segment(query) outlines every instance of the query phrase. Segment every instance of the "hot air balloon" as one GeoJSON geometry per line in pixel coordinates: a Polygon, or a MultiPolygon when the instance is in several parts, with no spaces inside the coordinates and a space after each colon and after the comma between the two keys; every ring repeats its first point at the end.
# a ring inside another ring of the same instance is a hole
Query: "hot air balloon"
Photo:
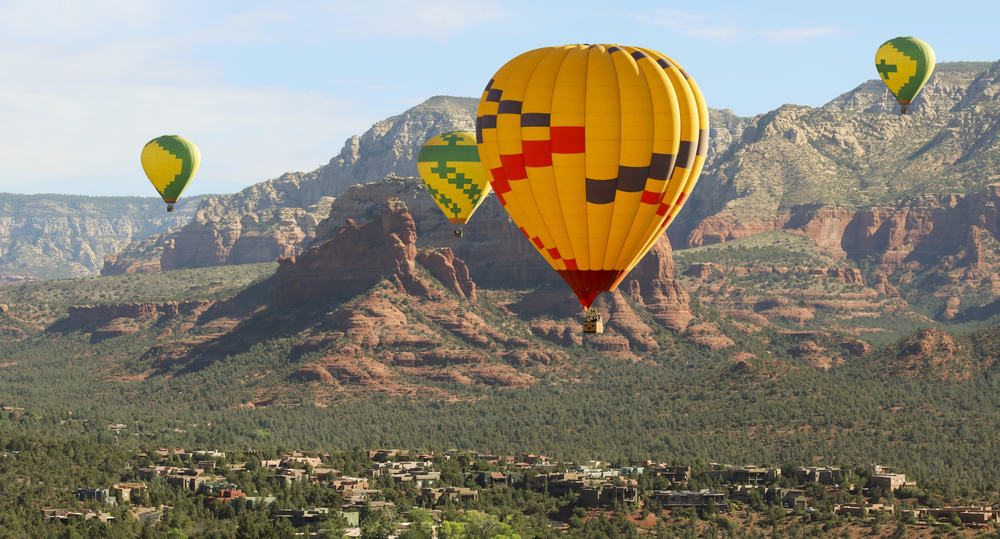
{"type": "Polygon", "coordinates": [[[173,206],[183,190],[197,171],[200,164],[200,152],[193,142],[176,135],[163,135],[152,140],[143,147],[140,158],[142,167],[150,181],[167,204],[167,212],[173,211],[173,206]]]}
{"type": "Polygon", "coordinates": [[[602,322],[592,304],[600,292],[612,291],[661,236],[689,196],[704,163],[708,140],[708,109],[696,84],[678,64],[661,53],[646,48],[611,45],[570,45],[541,48],[521,54],[500,68],[486,86],[477,111],[477,140],[481,159],[495,193],[510,216],[543,257],[572,288],[586,312],[584,332],[601,332],[602,322]]]}
{"type": "Polygon", "coordinates": [[[935,63],[935,55],[933,49],[926,43],[914,37],[905,36],[895,38],[885,42],[878,48],[875,58],[876,68],[882,79],[890,91],[901,105],[901,114],[907,114],[909,105],[916,96],[932,74],[935,63]]]}
{"type": "Polygon", "coordinates": [[[451,223],[455,224],[454,234],[457,238],[462,236],[462,227],[476,210],[491,190],[486,174],[480,163],[475,134],[459,131],[450,131],[434,137],[425,143],[418,155],[417,164],[420,176],[424,181],[428,191],[451,223]]]}

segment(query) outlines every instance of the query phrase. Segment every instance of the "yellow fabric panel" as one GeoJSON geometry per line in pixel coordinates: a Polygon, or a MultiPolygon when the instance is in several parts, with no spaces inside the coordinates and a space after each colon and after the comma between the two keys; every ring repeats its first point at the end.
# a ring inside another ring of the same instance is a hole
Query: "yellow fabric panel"
{"type": "MultiPolygon", "coordinates": [[[[546,250],[552,247],[553,242],[533,196],[531,184],[527,178],[513,179],[516,171],[524,166],[522,156],[520,163],[513,167],[505,165],[505,169],[511,189],[507,197],[510,202],[507,207],[516,207],[520,216],[516,220],[533,242],[535,237],[541,241],[544,248],[539,250],[545,260],[556,269],[562,269],[546,250]]],[[[500,101],[523,102],[525,89],[536,67],[547,55],[548,49],[538,49],[520,61],[503,85],[498,87],[504,91],[500,101]]],[[[519,156],[523,155],[521,132],[521,114],[505,113],[500,112],[497,118],[497,126],[498,148],[501,156],[519,156]]]]}
{"type": "MultiPolygon", "coordinates": [[[[639,48],[653,58],[667,61],[671,66],[664,71],[677,98],[678,106],[677,122],[680,127],[680,141],[678,146],[680,150],[680,144],[687,143],[690,148],[689,152],[694,153],[697,149],[699,122],[698,103],[688,81],[676,63],[661,53],[649,49],[639,48]]],[[[680,156],[669,178],[662,202],[672,207],[677,201],[688,181],[691,171],[687,163],[680,161],[680,156]]],[[[626,267],[631,269],[657,241],[668,214],[663,216],[657,215],[648,225],[642,236],[645,244],[636,251],[626,267]]]]}
{"type": "MultiPolygon", "coordinates": [[[[563,214],[554,167],[550,166],[534,166],[528,170],[531,179],[530,186],[533,196],[551,239],[551,244],[546,244],[547,249],[557,249],[559,256],[554,267],[559,270],[566,269],[565,259],[574,259],[575,252],[567,230],[566,220],[563,214]]],[[[536,67],[525,91],[522,107],[522,114],[549,114],[551,119],[553,93],[556,79],[563,62],[574,47],[553,47],[536,67]]],[[[550,126],[521,126],[522,141],[551,141],[550,126]]]]}
{"type": "MultiPolygon", "coordinates": [[[[653,105],[648,83],[628,48],[611,54],[619,85],[621,129],[619,166],[648,169],[642,173],[642,182],[646,181],[651,160],[653,141],[653,105]]],[[[628,192],[620,189],[631,188],[624,184],[624,178],[620,177],[615,199],[603,265],[603,269],[623,269],[624,265],[618,263],[626,246],[626,240],[637,217],[643,190],[628,192]]],[[[619,167],[619,175],[623,174],[619,167]]]]}
{"type": "MultiPolygon", "coordinates": [[[[561,212],[577,267],[581,270],[598,269],[591,266],[588,228],[588,205],[586,201],[586,157],[584,153],[554,153],[552,157],[554,173],[561,212]]],[[[559,68],[553,90],[550,121],[550,126],[585,126],[586,80],[589,51],[588,47],[576,46],[565,57],[559,68]]]]}
{"type": "MultiPolygon", "coordinates": [[[[612,60],[603,47],[597,46],[590,49],[587,66],[586,81],[585,130],[586,142],[586,180],[611,180],[617,177],[620,150],[621,124],[618,83],[612,60]]],[[[614,204],[597,204],[587,201],[587,225],[591,269],[611,269],[603,267],[614,204]]]]}
{"type": "MultiPolygon", "coordinates": [[[[645,78],[652,100],[653,135],[652,140],[652,152],[660,155],[677,156],[680,138],[679,107],[677,97],[670,79],[652,56],[641,58],[636,61],[645,78]]],[[[618,258],[615,263],[615,268],[625,268],[638,257],[648,240],[649,231],[662,221],[662,217],[656,213],[659,208],[659,203],[641,203],[637,211],[635,218],[618,258]]],[[[645,192],[660,194],[664,193],[668,184],[668,179],[659,179],[647,178],[645,192]]]]}
{"type": "Polygon", "coordinates": [[[155,142],[149,142],[141,151],[140,159],[144,170],[153,186],[161,195],[168,184],[172,182],[181,171],[183,163],[182,159],[173,155],[155,142]]]}
{"type": "MultiPolygon", "coordinates": [[[[710,125],[707,104],[698,86],[693,79],[684,78],[683,87],[687,89],[686,95],[693,99],[694,103],[693,110],[689,108],[687,112],[695,114],[694,120],[682,124],[685,129],[682,135],[682,140],[694,140],[691,150],[694,154],[694,160],[689,170],[684,176],[678,195],[672,200],[670,209],[659,229],[651,233],[646,244],[637,257],[628,264],[627,268],[629,272],[655,244],[683,206],[687,201],[699,177],[705,161],[705,152],[700,148],[707,148],[710,125]],[[697,130],[692,139],[684,138],[690,136],[690,129],[697,130]],[[678,199],[682,192],[685,198],[678,203],[678,199]]],[[[679,74],[683,77],[679,70],[680,66],[668,57],[661,55],[677,69],[679,74]]]]}
{"type": "MultiPolygon", "coordinates": [[[[699,136],[698,147],[706,150],[696,153],[694,165],[692,165],[691,172],[683,190],[685,197],[684,203],[686,203],[699,178],[707,156],[708,137],[710,136],[710,129],[708,108],[703,96],[698,86],[693,79],[687,79],[698,106],[699,122],[699,136]],[[704,136],[704,142],[700,139],[704,136]]],[[[662,227],[667,228],[685,204],[681,204],[675,204],[671,209],[667,219],[662,227]]]]}
{"type": "MultiPolygon", "coordinates": [[[[491,178],[491,182],[498,180],[493,175],[493,170],[502,169],[496,129],[482,129],[483,140],[478,145],[481,164],[491,178]]],[[[522,58],[534,51],[530,51],[514,58],[502,66],[493,77],[492,88],[503,88],[503,84],[507,81],[509,74],[518,65],[522,58]]],[[[483,91],[477,111],[477,118],[486,115],[497,115],[499,103],[495,101],[488,101],[489,89],[483,91]]],[[[523,221],[518,208],[506,203],[504,207],[514,222],[520,225],[523,221]]],[[[510,193],[502,193],[493,185],[494,191],[501,200],[505,200],[510,193]]]]}

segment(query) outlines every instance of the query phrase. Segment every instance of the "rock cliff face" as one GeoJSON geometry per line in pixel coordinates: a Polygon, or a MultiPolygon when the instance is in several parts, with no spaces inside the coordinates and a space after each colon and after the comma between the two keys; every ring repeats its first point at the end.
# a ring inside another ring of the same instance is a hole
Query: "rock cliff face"
{"type": "Polygon", "coordinates": [[[510,328],[498,329],[476,311],[477,290],[465,262],[446,247],[418,250],[416,225],[404,202],[393,199],[370,221],[360,225],[349,219],[328,238],[295,257],[282,259],[275,277],[275,292],[269,313],[275,316],[304,304],[321,305],[341,303],[326,315],[321,327],[310,329],[303,346],[310,351],[325,350],[321,356],[302,365],[290,378],[312,385],[317,393],[336,391],[375,391],[394,394],[432,391],[415,381],[423,380],[468,385],[523,387],[535,383],[537,373],[565,360],[564,352],[527,340],[510,328]],[[439,282],[427,278],[424,269],[439,282]]]}
{"type": "Polygon", "coordinates": [[[212,302],[199,300],[147,303],[137,303],[70,306],[68,312],[68,321],[71,326],[80,327],[117,318],[143,318],[165,316],[174,316],[203,310],[209,306],[212,302]]]}
{"type": "Polygon", "coordinates": [[[797,206],[811,205],[832,206],[852,209],[891,204],[915,194],[971,194],[1000,179],[995,163],[1000,159],[1000,81],[1000,64],[941,64],[906,116],[892,112],[899,107],[878,80],[872,80],[818,108],[789,105],[751,119],[731,120],[725,130],[714,134],[720,141],[732,138],[727,144],[716,143],[717,152],[710,153],[696,192],[669,232],[675,245],[695,245],[731,232],[738,236],[766,230],[797,206]]]}
{"type": "Polygon", "coordinates": [[[402,202],[389,203],[376,219],[360,226],[349,220],[330,239],[303,252],[299,257],[280,258],[276,278],[274,305],[279,306],[313,301],[319,298],[345,300],[365,292],[383,279],[387,279],[399,289],[413,295],[427,296],[432,294],[431,286],[416,273],[416,231],[412,217],[402,202]]]}
{"type": "MultiPolygon", "coordinates": [[[[965,310],[971,317],[995,296],[993,283],[1000,279],[1000,184],[990,184],[980,191],[966,195],[927,195],[859,210],[837,207],[797,206],[787,214],[768,220],[747,221],[731,216],[714,216],[702,222],[689,236],[692,246],[706,245],[743,238],[770,230],[781,229],[804,234],[822,251],[837,259],[874,263],[875,270],[863,277],[857,268],[851,270],[853,281],[871,286],[884,295],[909,297],[926,296],[937,298],[941,312],[934,317],[950,320],[961,317],[965,310]],[[963,296],[982,297],[985,291],[986,299],[960,301],[963,296]]],[[[762,265],[745,271],[769,271],[764,260],[762,265]]]]}
{"type": "Polygon", "coordinates": [[[167,213],[160,198],[126,197],[96,197],[65,195],[28,195],[0,194],[0,281],[14,281],[28,279],[77,277],[96,274],[104,265],[104,257],[130,244],[184,223],[191,217],[199,197],[183,200],[177,204],[175,213],[167,213]]]}
{"type": "Polygon", "coordinates": [[[419,179],[390,176],[380,181],[352,187],[334,201],[328,218],[317,226],[316,242],[325,241],[347,218],[360,222],[374,219],[388,199],[398,199],[406,203],[414,220],[418,238],[418,245],[423,248],[448,248],[466,263],[472,280],[483,288],[522,288],[548,284],[562,283],[510,219],[493,194],[489,195],[466,226],[464,238],[455,238],[452,231],[453,227],[442,214],[419,179]]]}
{"type": "Polygon", "coordinates": [[[879,368],[887,370],[891,375],[910,378],[923,377],[937,380],[946,379],[966,380],[988,368],[996,362],[996,355],[977,353],[974,344],[963,338],[954,336],[937,329],[924,329],[906,338],[880,353],[874,358],[879,368]]]}
{"type": "Polygon", "coordinates": [[[671,245],[668,238],[665,234],[624,280],[620,287],[624,291],[635,301],[646,308],[661,325],[675,331],[684,331],[694,317],[690,309],[688,294],[675,279],[671,245]]]}

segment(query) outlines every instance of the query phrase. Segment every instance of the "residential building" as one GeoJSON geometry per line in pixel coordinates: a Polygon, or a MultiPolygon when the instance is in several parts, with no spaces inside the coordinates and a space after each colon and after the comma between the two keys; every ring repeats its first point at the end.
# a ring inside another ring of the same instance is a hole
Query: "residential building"
{"type": "Polygon", "coordinates": [[[660,502],[661,506],[666,509],[681,507],[687,507],[699,509],[711,509],[718,512],[725,512],[727,508],[727,493],[723,491],[708,489],[703,489],[698,491],[686,491],[654,490],[652,497],[660,502]]]}
{"type": "Polygon", "coordinates": [[[917,482],[907,482],[905,474],[882,473],[873,475],[871,479],[871,485],[881,487],[884,492],[893,492],[899,488],[905,486],[915,486],[917,482]]]}
{"type": "Polygon", "coordinates": [[[146,484],[141,482],[139,483],[121,483],[112,485],[110,489],[111,494],[115,496],[119,501],[131,503],[132,499],[140,497],[144,495],[147,489],[146,484]]]}

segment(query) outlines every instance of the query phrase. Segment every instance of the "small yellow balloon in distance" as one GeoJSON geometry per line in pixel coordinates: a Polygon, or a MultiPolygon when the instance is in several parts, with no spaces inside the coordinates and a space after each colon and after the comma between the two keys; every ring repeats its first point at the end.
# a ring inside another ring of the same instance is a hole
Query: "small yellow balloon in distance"
{"type": "Polygon", "coordinates": [[[451,223],[455,224],[455,237],[462,237],[462,225],[466,223],[491,190],[487,175],[481,164],[474,134],[460,131],[450,131],[434,137],[425,143],[418,155],[417,164],[419,173],[425,184],[428,191],[451,223]]]}
{"type": "Polygon", "coordinates": [[[142,167],[151,183],[167,204],[167,211],[173,211],[173,205],[198,170],[200,163],[200,152],[193,142],[176,135],[163,135],[152,140],[143,147],[140,158],[142,167]]]}

